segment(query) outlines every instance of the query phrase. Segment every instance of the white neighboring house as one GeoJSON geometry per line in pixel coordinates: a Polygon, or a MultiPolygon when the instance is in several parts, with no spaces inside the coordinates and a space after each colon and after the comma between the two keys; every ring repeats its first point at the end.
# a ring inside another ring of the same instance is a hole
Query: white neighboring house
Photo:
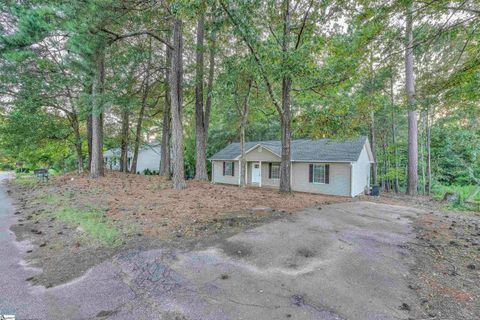
{"type": "MultiPolygon", "coordinates": [[[[147,144],[140,147],[138,156],[137,163],[136,173],[143,173],[147,168],[151,171],[159,171],[161,158],[161,148],[160,144],[147,144]]],[[[114,170],[120,170],[120,160],[121,148],[114,148],[104,152],[104,163],[107,169],[114,170]]],[[[133,157],[133,153],[131,149],[128,149],[128,169],[130,170],[133,157]]]]}
{"type": "MultiPolygon", "coordinates": [[[[318,140],[293,140],[291,144],[291,189],[295,191],[353,197],[364,193],[370,186],[370,171],[371,165],[374,161],[368,138],[363,136],[358,138],[347,140],[322,139],[318,140]]],[[[246,179],[248,185],[279,188],[281,152],[281,141],[257,141],[245,143],[246,157],[246,179]]],[[[211,157],[212,165],[212,182],[240,185],[240,143],[232,143],[211,157]]]]}

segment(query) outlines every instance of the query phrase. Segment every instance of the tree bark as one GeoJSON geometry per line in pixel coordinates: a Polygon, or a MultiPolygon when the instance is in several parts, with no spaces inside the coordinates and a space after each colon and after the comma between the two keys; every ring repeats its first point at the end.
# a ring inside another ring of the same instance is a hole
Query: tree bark
{"type": "Polygon", "coordinates": [[[121,140],[121,145],[120,166],[120,171],[125,173],[128,172],[129,168],[128,161],[128,148],[129,126],[129,112],[130,111],[126,110],[122,113],[122,119],[121,140]]]}
{"type": "Polygon", "coordinates": [[[71,122],[74,133],[75,139],[75,144],[74,142],[76,153],[77,170],[79,174],[83,173],[83,159],[82,146],[82,142],[79,125],[78,119],[76,114],[72,114],[71,119],[72,117],[71,122]]]}
{"type": "Polygon", "coordinates": [[[90,112],[87,117],[87,135],[88,155],[88,170],[90,171],[92,159],[92,129],[93,131],[92,124],[92,117],[91,112],[90,112]]]}
{"type": "Polygon", "coordinates": [[[425,114],[423,111],[421,114],[421,129],[420,142],[421,140],[420,149],[420,157],[421,161],[420,162],[422,178],[422,194],[425,195],[426,193],[426,178],[425,157],[425,139],[426,141],[425,134],[426,129],[425,126],[425,114]]]}
{"type": "Polygon", "coordinates": [[[249,101],[250,93],[253,82],[250,78],[247,85],[247,92],[241,104],[240,105],[240,100],[237,93],[237,106],[240,118],[240,138],[241,158],[239,172],[240,170],[240,186],[245,187],[247,183],[246,176],[246,168],[247,160],[246,162],[245,143],[245,131],[248,119],[249,105],[249,101]]]}
{"type": "Polygon", "coordinates": [[[413,67],[413,30],[412,4],[411,1],[408,5],[406,15],[406,40],[405,63],[406,87],[406,91],[409,110],[408,113],[408,164],[407,185],[406,194],[413,196],[417,194],[418,178],[418,146],[417,113],[415,110],[415,95],[413,67]]]}
{"type": "MultiPolygon", "coordinates": [[[[87,112],[88,110],[87,119],[87,136],[88,160],[88,164],[87,166],[89,172],[91,167],[92,153],[92,114],[91,107],[87,106],[87,112]]],[[[87,91],[88,95],[92,96],[93,87],[93,83],[92,83],[88,85],[88,87],[87,91]]]]}
{"type": "Polygon", "coordinates": [[[208,180],[208,177],[206,163],[206,153],[205,122],[204,99],[203,93],[204,71],[204,23],[205,17],[203,12],[201,12],[198,17],[196,47],[196,73],[195,96],[196,142],[196,161],[195,180],[208,180]]]}
{"type": "Polygon", "coordinates": [[[376,152],[376,146],[375,125],[375,116],[374,111],[370,112],[370,132],[371,146],[372,154],[374,162],[372,168],[372,177],[373,183],[374,185],[378,185],[378,166],[376,152]]]}
{"type": "Polygon", "coordinates": [[[172,137],[173,168],[172,183],[174,189],[182,189],[186,188],[186,184],[184,174],[183,143],[183,129],[182,120],[183,98],[183,66],[182,57],[183,49],[182,26],[182,21],[178,19],[174,19],[173,40],[173,47],[171,74],[171,97],[172,137]]]}
{"type": "Polygon", "coordinates": [[[427,109],[426,122],[426,137],[427,165],[427,170],[426,168],[427,174],[427,178],[426,191],[427,195],[430,195],[431,191],[431,183],[432,185],[431,176],[431,130],[430,111],[431,110],[427,109]]]}
{"type": "Polygon", "coordinates": [[[92,155],[90,171],[90,178],[97,178],[104,175],[103,160],[103,96],[102,98],[104,83],[104,76],[105,68],[104,64],[105,56],[104,48],[99,48],[95,54],[95,77],[93,82],[92,93],[93,102],[92,113],[92,155]]]}
{"type": "Polygon", "coordinates": [[[139,150],[141,142],[141,133],[145,110],[147,106],[148,97],[150,89],[150,74],[152,54],[152,40],[153,39],[149,38],[149,45],[148,58],[146,67],[145,78],[143,82],[143,88],[141,105],[137,121],[135,137],[134,146],[134,152],[132,160],[131,169],[132,174],[137,172],[137,166],[139,150]]]}
{"type": "Polygon", "coordinates": [[[172,51],[169,46],[166,46],[166,60],[165,81],[164,85],[165,89],[165,97],[163,115],[162,139],[161,148],[160,175],[166,178],[170,178],[170,168],[171,164],[170,153],[171,152],[170,148],[171,122],[171,105],[170,70],[172,62],[172,51]]]}
{"type": "Polygon", "coordinates": [[[204,123],[205,145],[208,146],[208,135],[210,119],[210,115],[212,103],[213,87],[214,76],[215,66],[216,41],[216,34],[213,30],[210,38],[209,59],[209,71],[207,85],[207,95],[205,109],[204,123]]]}
{"type": "Polygon", "coordinates": [[[399,181],[398,174],[399,170],[398,153],[396,142],[396,125],[395,110],[393,109],[395,105],[394,90],[393,75],[390,80],[390,90],[392,109],[391,117],[392,119],[392,138],[394,157],[395,172],[394,183],[394,187],[395,193],[399,193],[399,181]]]}
{"type": "MultiPolygon", "coordinates": [[[[290,74],[284,74],[282,81],[282,103],[281,126],[281,140],[282,146],[280,172],[280,192],[287,193],[291,193],[291,113],[291,95],[290,97],[292,81],[290,74]]],[[[287,57],[289,49],[290,21],[290,0],[284,0],[284,18],[282,49],[284,64],[287,64],[287,57]]]]}

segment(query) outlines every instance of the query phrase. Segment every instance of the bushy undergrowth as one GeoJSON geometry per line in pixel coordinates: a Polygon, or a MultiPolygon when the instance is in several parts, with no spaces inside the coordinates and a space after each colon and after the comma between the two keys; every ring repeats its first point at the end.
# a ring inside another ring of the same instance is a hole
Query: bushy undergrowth
{"type": "Polygon", "coordinates": [[[432,189],[432,194],[433,198],[437,200],[441,200],[444,198],[445,194],[450,193],[454,194],[454,200],[450,203],[446,205],[452,208],[464,210],[477,210],[480,206],[480,186],[474,185],[447,185],[435,184],[432,189]]]}

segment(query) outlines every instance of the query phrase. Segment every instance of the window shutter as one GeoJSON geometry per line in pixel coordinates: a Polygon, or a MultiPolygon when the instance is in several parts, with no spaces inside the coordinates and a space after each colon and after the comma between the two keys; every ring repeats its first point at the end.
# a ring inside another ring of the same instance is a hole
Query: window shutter
{"type": "Polygon", "coordinates": [[[232,162],[232,174],[230,175],[234,176],[235,168],[235,162],[232,162]]]}
{"type": "Polygon", "coordinates": [[[224,160],[223,165],[223,176],[225,176],[226,168],[226,163],[224,160]]]}
{"type": "Polygon", "coordinates": [[[328,184],[329,184],[330,169],[330,165],[328,164],[326,164],[325,167],[325,183],[328,184]]]}
{"type": "Polygon", "coordinates": [[[269,179],[273,178],[272,177],[272,164],[270,161],[269,166],[269,179]]]}
{"type": "Polygon", "coordinates": [[[309,164],[309,182],[312,183],[313,181],[313,164],[309,164]]]}

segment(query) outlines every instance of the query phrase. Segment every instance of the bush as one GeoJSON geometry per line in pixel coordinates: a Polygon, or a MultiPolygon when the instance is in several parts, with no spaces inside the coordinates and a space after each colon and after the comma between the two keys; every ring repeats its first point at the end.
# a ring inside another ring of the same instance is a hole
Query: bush
{"type": "Polygon", "coordinates": [[[147,170],[146,168],[143,172],[144,175],[159,175],[159,171],[153,170],[151,170],[147,168],[147,170]]]}
{"type": "Polygon", "coordinates": [[[10,164],[6,163],[1,163],[0,166],[0,170],[8,171],[13,170],[14,170],[14,166],[10,164]]]}
{"type": "Polygon", "coordinates": [[[466,202],[480,201],[480,187],[475,185],[449,185],[435,184],[432,188],[432,197],[437,200],[444,200],[445,194],[450,193],[457,195],[452,202],[450,202],[447,206],[452,208],[466,210],[470,210],[470,206],[466,202]]]}

